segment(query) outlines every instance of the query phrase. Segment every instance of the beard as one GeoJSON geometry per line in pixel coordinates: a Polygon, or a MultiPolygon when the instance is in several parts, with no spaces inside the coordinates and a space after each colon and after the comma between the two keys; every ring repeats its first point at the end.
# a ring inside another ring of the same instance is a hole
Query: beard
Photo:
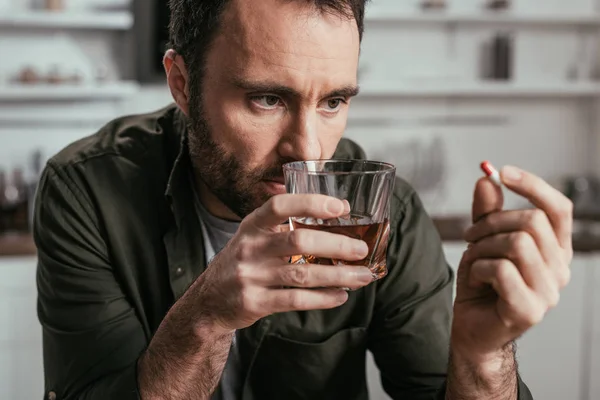
{"type": "Polygon", "coordinates": [[[238,159],[235,154],[226,151],[224,147],[214,141],[214,133],[203,113],[201,101],[190,103],[190,117],[188,121],[188,139],[190,156],[196,179],[200,179],[213,194],[234,213],[242,219],[264,204],[273,195],[264,190],[262,183],[266,180],[282,179],[283,171],[282,165],[292,160],[280,159],[274,164],[254,169],[247,169],[238,159]]]}

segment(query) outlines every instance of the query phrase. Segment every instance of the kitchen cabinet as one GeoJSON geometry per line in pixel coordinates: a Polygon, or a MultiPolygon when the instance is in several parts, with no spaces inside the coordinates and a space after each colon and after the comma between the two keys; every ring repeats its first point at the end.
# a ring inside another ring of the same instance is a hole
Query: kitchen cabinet
{"type": "MultiPolygon", "coordinates": [[[[518,360],[520,373],[536,399],[550,400],[581,399],[589,400],[600,399],[600,383],[596,380],[589,389],[586,385],[590,380],[590,376],[600,376],[600,296],[596,296],[596,303],[594,319],[596,325],[593,351],[590,355],[589,332],[591,323],[590,302],[593,296],[593,287],[600,287],[600,267],[595,272],[594,265],[600,265],[600,256],[593,256],[577,254],[572,264],[572,280],[562,293],[560,304],[548,313],[543,321],[518,340],[518,360]],[[586,364],[591,362],[595,369],[590,369],[586,364]]],[[[372,400],[386,400],[390,398],[384,393],[379,380],[379,374],[369,353],[367,360],[368,381],[372,400]]],[[[466,246],[459,243],[444,244],[447,261],[456,270],[466,246]]]]}
{"type": "Polygon", "coordinates": [[[548,313],[543,321],[523,336],[518,342],[518,361],[521,374],[536,399],[552,400],[579,399],[591,400],[600,398],[596,396],[588,396],[584,383],[590,371],[584,364],[589,348],[587,334],[590,325],[589,300],[591,294],[589,282],[593,276],[593,262],[591,256],[577,254],[572,263],[572,278],[570,284],[563,290],[559,305],[548,313]]]}
{"type": "MultiPolygon", "coordinates": [[[[387,400],[391,398],[384,392],[380,380],[379,372],[375,364],[371,353],[367,353],[367,380],[369,388],[370,400],[387,400]]],[[[447,260],[452,267],[456,270],[463,253],[466,248],[466,245],[459,243],[449,243],[444,245],[444,249],[447,260]]],[[[454,283],[454,292],[456,287],[454,283]]]]}
{"type": "MultiPolygon", "coordinates": [[[[597,396],[587,396],[587,390],[584,386],[589,369],[584,365],[588,349],[586,333],[590,326],[589,302],[593,293],[590,283],[594,275],[594,257],[583,254],[577,254],[572,263],[572,280],[562,293],[559,305],[548,313],[542,322],[519,339],[517,343],[517,358],[520,372],[535,398],[547,400],[582,399],[590,400],[600,398],[600,384],[597,396]]],[[[452,244],[444,246],[449,264],[456,268],[465,249],[463,244],[452,244]]],[[[600,360],[600,350],[596,358],[600,360]]],[[[600,274],[598,274],[598,283],[600,283],[600,274]]]]}
{"type": "Polygon", "coordinates": [[[0,394],[0,398],[13,399],[38,399],[43,397],[43,373],[41,328],[37,320],[36,307],[36,288],[35,281],[36,261],[35,257],[0,258],[0,394]]]}
{"type": "Polygon", "coordinates": [[[587,309],[590,314],[591,323],[587,333],[589,340],[584,347],[585,354],[584,365],[590,371],[585,377],[585,388],[587,391],[587,398],[591,400],[600,399],[600,380],[597,379],[600,375],[600,295],[596,292],[596,288],[600,287],[600,255],[594,255],[590,260],[591,277],[588,283],[588,298],[588,307],[587,309]]]}
{"type": "MultiPolygon", "coordinates": [[[[536,399],[553,400],[576,399],[592,400],[600,398],[600,383],[590,378],[600,375],[600,296],[594,296],[594,288],[600,286],[600,261],[600,256],[577,254],[572,265],[572,281],[563,292],[559,306],[548,313],[544,321],[521,338],[518,342],[518,359],[520,371],[536,399]]],[[[0,258],[0,322],[0,398],[40,398],[43,391],[43,374],[41,333],[36,314],[35,257],[0,258]]],[[[372,400],[385,400],[390,399],[382,389],[378,371],[369,353],[367,357],[367,377],[372,400]]],[[[448,263],[456,269],[465,247],[462,243],[444,245],[448,263]]]]}

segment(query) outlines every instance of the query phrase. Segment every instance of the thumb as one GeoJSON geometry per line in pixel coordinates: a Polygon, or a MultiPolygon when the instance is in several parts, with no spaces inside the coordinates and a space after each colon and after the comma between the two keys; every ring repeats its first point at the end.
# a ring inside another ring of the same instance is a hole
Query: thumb
{"type": "Polygon", "coordinates": [[[483,177],[476,182],[472,206],[472,216],[473,224],[489,214],[494,212],[501,211],[503,207],[504,199],[502,189],[495,184],[486,177],[483,177]]]}

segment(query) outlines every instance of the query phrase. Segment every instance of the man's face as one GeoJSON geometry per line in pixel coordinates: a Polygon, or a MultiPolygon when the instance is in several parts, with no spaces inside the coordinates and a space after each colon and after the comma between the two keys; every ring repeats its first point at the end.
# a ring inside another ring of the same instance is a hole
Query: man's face
{"type": "Polygon", "coordinates": [[[196,174],[222,203],[242,219],[274,195],[284,192],[282,166],[287,161],[331,158],[345,129],[350,98],[355,95],[359,54],[359,36],[356,22],[332,13],[316,10],[304,1],[266,0],[232,0],[223,15],[221,29],[208,53],[202,84],[201,99],[190,98],[190,148],[196,174]]]}

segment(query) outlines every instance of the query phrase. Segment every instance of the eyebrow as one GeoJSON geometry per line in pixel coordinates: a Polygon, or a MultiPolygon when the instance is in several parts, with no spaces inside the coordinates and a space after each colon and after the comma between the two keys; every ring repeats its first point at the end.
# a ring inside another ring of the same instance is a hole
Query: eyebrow
{"type": "MultiPolygon", "coordinates": [[[[271,93],[282,96],[287,96],[302,97],[298,91],[292,88],[270,81],[252,81],[239,78],[233,78],[233,84],[238,88],[249,91],[263,93],[271,93]]],[[[350,98],[358,95],[360,87],[352,85],[348,85],[333,90],[325,95],[323,98],[342,97],[350,98]]]]}

